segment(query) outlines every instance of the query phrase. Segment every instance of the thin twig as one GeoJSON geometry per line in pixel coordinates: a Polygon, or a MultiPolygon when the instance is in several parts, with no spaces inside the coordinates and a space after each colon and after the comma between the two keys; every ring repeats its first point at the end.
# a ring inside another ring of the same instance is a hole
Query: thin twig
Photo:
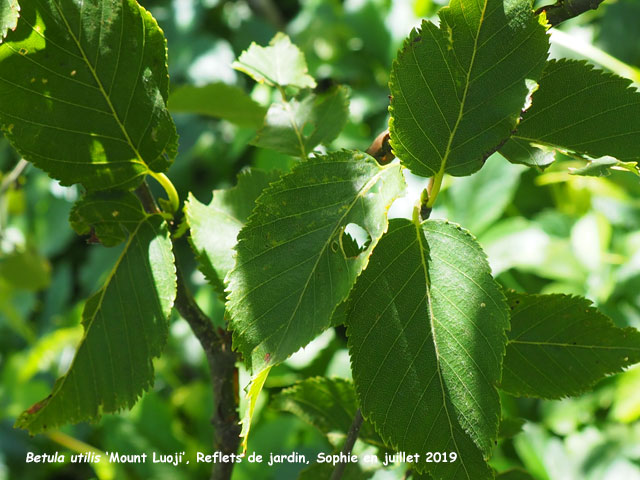
{"type": "MultiPolygon", "coordinates": [[[[237,453],[240,441],[240,428],[238,412],[238,387],[237,380],[236,355],[231,348],[231,337],[229,333],[221,329],[216,329],[207,315],[200,309],[184,281],[181,271],[177,269],[178,289],[175,305],[179,313],[189,324],[196,337],[204,350],[209,365],[212,382],[213,394],[213,415],[211,421],[214,427],[214,449],[228,455],[237,453]]],[[[211,480],[230,480],[235,462],[218,462],[213,465],[211,480]]]]}
{"type": "MultiPolygon", "coordinates": [[[[340,452],[346,456],[349,456],[358,437],[360,429],[363,423],[363,419],[360,408],[356,410],[353,421],[347,434],[344,446],[340,452]]],[[[348,463],[346,462],[342,462],[337,464],[329,480],[340,480],[348,463]]]]}
{"type": "Polygon", "coordinates": [[[29,164],[27,160],[21,159],[6,176],[5,175],[0,184],[0,195],[4,194],[4,192],[8,190],[12,183],[16,181],[26,168],[29,164]]]}
{"type": "Polygon", "coordinates": [[[160,210],[146,181],[142,181],[144,182],[134,191],[140,200],[146,212],[152,214],[160,213],[160,210]]]}
{"type": "Polygon", "coordinates": [[[588,11],[597,9],[604,0],[558,0],[556,3],[539,8],[536,12],[537,15],[545,11],[548,21],[551,26],[555,26],[567,20],[578,16],[588,11]]]}
{"type": "Polygon", "coordinates": [[[24,171],[28,167],[29,163],[22,158],[2,179],[0,183],[0,238],[3,238],[4,234],[5,225],[8,221],[5,215],[7,212],[4,207],[5,202],[4,195],[5,193],[24,171]]]}
{"type": "MultiPolygon", "coordinates": [[[[221,329],[216,329],[207,315],[200,309],[184,281],[181,271],[177,269],[178,289],[175,305],[179,313],[189,324],[204,350],[209,366],[212,380],[213,396],[213,416],[211,421],[214,427],[214,449],[228,455],[237,453],[240,441],[240,428],[238,410],[236,355],[231,348],[231,337],[229,333],[221,329]]],[[[219,462],[214,464],[211,477],[212,480],[230,480],[235,462],[219,462]]]]}
{"type": "MultiPolygon", "coordinates": [[[[213,392],[213,413],[211,421],[214,428],[213,448],[225,455],[237,454],[240,441],[240,428],[238,410],[238,393],[236,355],[232,350],[230,333],[214,326],[210,319],[197,304],[185,281],[181,268],[176,266],[177,282],[177,293],[174,307],[187,322],[203,349],[209,366],[213,392]]],[[[158,206],[145,181],[136,191],[146,211],[150,213],[159,213],[158,206]]],[[[211,480],[230,480],[235,462],[218,462],[213,464],[211,480]]]]}

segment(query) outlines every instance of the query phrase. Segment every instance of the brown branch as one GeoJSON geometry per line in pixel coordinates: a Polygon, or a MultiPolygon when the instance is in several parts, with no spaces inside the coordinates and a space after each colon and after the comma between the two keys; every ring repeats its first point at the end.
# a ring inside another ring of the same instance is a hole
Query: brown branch
{"type": "MultiPolygon", "coordinates": [[[[360,409],[357,408],[353,421],[347,434],[346,440],[341,452],[344,456],[348,457],[349,456],[358,437],[360,429],[364,420],[360,409]]],[[[346,462],[341,462],[336,464],[335,468],[329,480],[340,480],[348,463],[346,462]]]]}
{"type": "MultiPolygon", "coordinates": [[[[236,361],[236,355],[231,348],[231,337],[228,331],[215,328],[208,316],[200,309],[184,281],[181,271],[177,268],[178,289],[175,306],[179,313],[188,323],[204,350],[209,365],[213,391],[213,415],[211,421],[214,427],[214,449],[228,455],[237,453],[240,441],[240,428],[238,412],[238,393],[236,361]]],[[[218,462],[213,465],[211,480],[230,480],[235,462],[218,462]]]]}
{"type": "MultiPolygon", "coordinates": [[[[238,372],[236,366],[236,355],[232,350],[230,333],[222,329],[216,329],[210,319],[198,306],[184,279],[181,269],[176,265],[177,285],[177,293],[174,306],[180,314],[187,322],[203,349],[209,366],[213,392],[213,413],[211,421],[214,428],[213,449],[225,455],[236,454],[240,443],[240,428],[238,410],[238,372]]],[[[147,184],[143,182],[135,191],[147,213],[160,213],[157,204],[147,184]]],[[[235,462],[218,462],[213,464],[211,480],[230,480],[235,462]]]]}
{"type": "Polygon", "coordinates": [[[146,180],[134,191],[140,200],[146,212],[150,214],[156,214],[161,212],[146,181],[146,180]]]}
{"type": "Polygon", "coordinates": [[[604,0],[559,0],[554,4],[544,6],[538,9],[535,13],[537,14],[546,13],[548,21],[551,26],[555,26],[567,20],[575,17],[588,11],[597,9],[604,0]]]}

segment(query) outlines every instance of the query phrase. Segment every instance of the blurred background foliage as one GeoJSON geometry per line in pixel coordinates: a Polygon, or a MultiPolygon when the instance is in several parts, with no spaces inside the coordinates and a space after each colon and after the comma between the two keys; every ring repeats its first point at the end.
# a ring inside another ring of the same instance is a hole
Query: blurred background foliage
{"type": "MultiPolygon", "coordinates": [[[[156,386],[129,412],[107,416],[95,425],[82,424],[34,438],[11,427],[19,413],[48,394],[54,380],[66,371],[82,333],[80,317],[84,300],[95,291],[119,253],[75,236],[66,219],[80,190],[63,187],[32,166],[20,171],[19,158],[0,137],[0,359],[0,478],[58,479],[155,479],[208,478],[210,466],[193,461],[196,451],[211,452],[211,392],[204,355],[185,322],[174,314],[166,353],[156,363],[156,386]],[[176,467],[150,463],[125,465],[25,464],[26,451],[71,453],[88,450],[127,453],[185,453],[192,463],[176,467]]],[[[607,177],[570,176],[569,168],[583,166],[574,159],[561,157],[545,171],[511,165],[495,154],[478,174],[465,178],[448,178],[433,215],[461,223],[478,237],[487,253],[495,275],[503,286],[530,293],[564,292],[588,297],[619,326],[640,327],[640,181],[630,173],[616,172],[607,177]]],[[[323,84],[341,83],[350,87],[350,116],[346,127],[330,148],[365,149],[379,132],[386,128],[389,72],[394,55],[406,35],[423,17],[433,17],[442,0],[143,0],[167,34],[172,87],[218,81],[239,86],[267,106],[272,92],[230,68],[233,60],[253,41],[265,45],[278,30],[286,31],[306,55],[311,74],[323,84]]],[[[506,419],[491,463],[499,470],[524,467],[536,480],[640,480],[640,367],[602,381],[591,394],[556,402],[502,396],[506,419]]],[[[181,138],[179,155],[168,174],[184,199],[189,190],[202,202],[209,202],[212,189],[233,186],[237,172],[248,166],[286,171],[294,161],[287,156],[247,145],[256,130],[201,116],[174,115],[181,138]]],[[[330,452],[335,442],[296,417],[269,407],[269,398],[293,382],[315,375],[350,377],[344,328],[327,331],[305,349],[271,372],[257,408],[248,448],[264,455],[296,451],[312,458],[319,452],[330,452]]],[[[561,26],[564,33],[552,46],[552,54],[592,60],[638,81],[640,64],[640,3],[635,0],[607,0],[601,7],[561,26]]],[[[196,268],[185,241],[176,256],[189,275],[198,302],[217,324],[223,325],[224,306],[196,268]]],[[[234,479],[296,478],[301,466],[285,464],[271,468],[244,462],[236,466],[234,479]]],[[[425,182],[412,176],[410,192],[392,208],[391,215],[407,215],[425,182]]],[[[404,467],[373,473],[375,479],[403,478],[404,467]]],[[[240,385],[247,384],[247,372],[241,372],[240,385]]]]}

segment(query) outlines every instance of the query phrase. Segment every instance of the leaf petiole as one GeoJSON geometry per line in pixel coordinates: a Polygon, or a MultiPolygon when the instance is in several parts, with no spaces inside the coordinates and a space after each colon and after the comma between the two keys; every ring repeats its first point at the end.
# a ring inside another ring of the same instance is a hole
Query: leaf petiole
{"type": "Polygon", "coordinates": [[[432,208],[439,193],[444,175],[444,168],[441,168],[436,175],[432,177],[428,185],[428,200],[426,204],[426,208],[432,208]]]}
{"type": "Polygon", "coordinates": [[[168,197],[168,204],[171,210],[170,214],[175,214],[178,210],[180,205],[179,196],[173,184],[165,174],[157,172],[149,171],[149,175],[150,175],[162,186],[166,193],[168,197]]]}

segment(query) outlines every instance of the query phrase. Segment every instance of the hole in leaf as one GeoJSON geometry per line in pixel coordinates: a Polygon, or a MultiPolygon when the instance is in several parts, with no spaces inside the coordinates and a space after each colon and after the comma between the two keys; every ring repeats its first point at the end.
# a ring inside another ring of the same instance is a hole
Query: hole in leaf
{"type": "Polygon", "coordinates": [[[367,249],[371,242],[371,238],[366,230],[362,227],[354,223],[349,223],[345,228],[342,234],[341,239],[342,248],[345,256],[349,258],[357,257],[361,253],[367,249]]]}

